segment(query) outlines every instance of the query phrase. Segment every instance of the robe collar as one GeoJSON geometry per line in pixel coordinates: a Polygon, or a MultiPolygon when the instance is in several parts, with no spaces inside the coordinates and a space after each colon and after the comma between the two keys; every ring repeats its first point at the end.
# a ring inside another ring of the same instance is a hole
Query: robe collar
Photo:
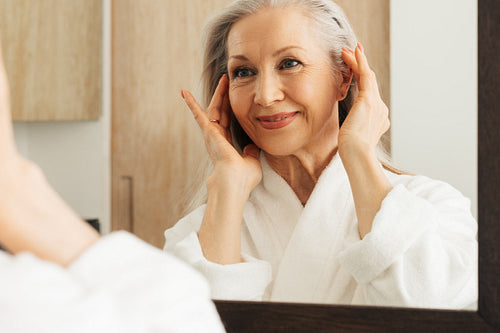
{"type": "Polygon", "coordinates": [[[303,301],[318,299],[318,285],[330,274],[325,271],[338,251],[338,245],[343,243],[341,238],[352,228],[352,223],[345,223],[353,216],[354,207],[348,178],[338,153],[332,159],[321,175],[307,203],[303,206],[293,190],[283,178],[272,169],[262,152],[260,158],[264,178],[252,193],[244,213],[244,220],[261,259],[269,261],[273,268],[273,284],[270,291],[272,300],[303,301]]]}

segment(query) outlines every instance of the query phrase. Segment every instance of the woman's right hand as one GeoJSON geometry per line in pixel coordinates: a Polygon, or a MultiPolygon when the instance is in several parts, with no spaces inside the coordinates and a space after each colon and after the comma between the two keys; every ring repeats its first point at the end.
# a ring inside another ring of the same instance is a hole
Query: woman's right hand
{"type": "Polygon", "coordinates": [[[258,147],[253,144],[246,146],[241,154],[233,147],[230,129],[231,117],[231,109],[228,94],[228,88],[229,84],[227,76],[222,75],[206,113],[201,107],[189,91],[182,90],[181,93],[194,116],[203,134],[207,151],[214,165],[214,172],[210,177],[207,184],[209,188],[216,186],[224,186],[229,182],[232,184],[236,184],[249,195],[252,190],[262,180],[262,172],[260,163],[258,159],[259,153],[258,147]]]}
{"type": "Polygon", "coordinates": [[[204,256],[209,261],[220,264],[233,264],[241,262],[241,226],[244,208],[250,193],[262,179],[262,169],[258,159],[259,149],[254,145],[247,146],[241,155],[232,144],[230,128],[231,116],[231,109],[227,92],[229,83],[226,74],[220,80],[211,102],[206,113],[188,91],[181,91],[185,100],[203,133],[207,150],[214,164],[214,170],[207,182],[208,199],[198,237],[204,256]]]}

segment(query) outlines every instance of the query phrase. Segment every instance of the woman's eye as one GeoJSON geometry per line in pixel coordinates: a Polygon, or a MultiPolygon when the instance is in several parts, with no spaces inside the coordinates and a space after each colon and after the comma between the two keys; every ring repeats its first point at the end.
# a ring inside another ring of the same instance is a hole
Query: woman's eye
{"type": "Polygon", "coordinates": [[[233,73],[233,77],[236,78],[245,78],[250,76],[254,73],[249,69],[245,68],[239,68],[241,69],[236,69],[233,73]]]}
{"type": "Polygon", "coordinates": [[[281,67],[282,69],[291,68],[295,67],[300,64],[300,62],[296,60],[292,59],[288,59],[284,61],[283,60],[281,67]]]}

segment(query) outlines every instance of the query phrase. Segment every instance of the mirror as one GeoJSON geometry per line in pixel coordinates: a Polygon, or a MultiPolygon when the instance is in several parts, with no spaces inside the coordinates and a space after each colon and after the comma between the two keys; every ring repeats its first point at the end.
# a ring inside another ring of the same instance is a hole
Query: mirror
{"type": "MultiPolygon", "coordinates": [[[[195,95],[200,98],[199,79],[201,70],[199,37],[202,22],[218,8],[225,6],[229,1],[194,1],[180,4],[171,2],[148,4],[114,3],[113,8],[113,76],[113,122],[114,156],[112,169],[113,179],[114,216],[113,229],[123,228],[128,229],[159,247],[163,246],[163,230],[173,225],[183,214],[179,199],[184,190],[184,185],[195,173],[204,153],[204,145],[197,126],[178,94],[180,88],[195,90],[195,95]],[[179,33],[165,35],[164,31],[174,31],[179,33]],[[140,89],[134,88],[136,82],[141,82],[140,89]],[[168,160],[162,156],[174,156],[168,160]],[[138,13],[131,18],[130,13],[138,13]],[[138,147],[135,151],[129,147],[138,147]]],[[[470,66],[465,80],[458,85],[466,91],[468,102],[466,120],[460,120],[460,124],[469,123],[467,133],[475,138],[475,124],[468,119],[475,117],[475,97],[467,94],[475,91],[474,56],[475,20],[474,3],[457,5],[457,13],[464,15],[465,19],[456,19],[461,28],[468,26],[470,30],[465,34],[451,27],[455,22],[447,13],[449,2],[427,5],[437,9],[431,13],[412,14],[427,7],[416,8],[410,3],[403,4],[392,2],[393,12],[391,23],[401,35],[392,34],[395,40],[391,41],[390,64],[399,61],[391,71],[391,81],[397,82],[398,93],[391,92],[389,99],[391,105],[393,129],[403,125],[401,132],[408,132],[408,125],[402,124],[398,112],[410,111],[410,116],[415,117],[436,100],[440,101],[440,95],[432,90],[426,91],[425,99],[420,97],[422,83],[426,81],[429,72],[440,77],[435,71],[452,69],[442,60],[438,68],[424,61],[433,59],[425,54],[427,44],[434,46],[440,43],[442,35],[436,33],[437,41],[433,39],[432,31],[440,31],[444,34],[455,34],[451,42],[434,50],[440,60],[447,59],[447,53],[462,47],[461,42],[469,38],[465,44],[470,46],[464,60],[459,53],[456,58],[470,66]],[[421,29],[419,34],[413,33],[416,19],[426,16],[427,30],[421,29]],[[416,60],[420,61],[417,67],[422,70],[407,72],[416,60]],[[403,17],[396,21],[394,10],[403,17]],[[450,29],[441,29],[444,21],[450,29]]],[[[418,170],[413,160],[406,161],[400,153],[396,163],[411,171],[447,181],[458,187],[453,181],[442,177],[449,175],[451,171],[444,171],[439,174],[430,174],[425,170],[418,170]]],[[[452,126],[445,122],[448,116],[440,111],[440,115],[432,117],[438,130],[434,135],[440,137],[445,129],[449,130],[452,126]]],[[[424,160],[430,150],[427,144],[417,148],[415,155],[424,166],[431,165],[434,159],[424,160]]],[[[425,135],[420,132],[416,138],[408,140],[411,145],[430,137],[427,125],[425,135]]],[[[433,153],[442,156],[454,150],[448,145],[438,149],[433,153]]],[[[371,14],[366,8],[375,2],[361,2],[359,13],[371,14]]],[[[464,155],[471,156],[469,162],[474,169],[477,154],[473,151],[464,155]]],[[[448,99],[453,96],[453,92],[440,87],[439,92],[448,99]]],[[[461,173],[474,179],[475,171],[470,169],[461,173]]],[[[395,154],[402,152],[393,138],[395,154]]],[[[444,137],[457,137],[455,129],[444,137]]],[[[434,148],[445,141],[434,139],[434,148]]],[[[367,53],[374,52],[375,48],[367,49],[367,53]]],[[[430,117],[426,116],[419,122],[424,122],[430,117]]],[[[469,196],[474,199],[476,193],[472,192],[469,196]]],[[[410,124],[415,123],[414,118],[410,118],[410,124]]],[[[434,168],[439,168],[440,164],[433,164],[434,168]]]]}
{"type": "MultiPolygon", "coordinates": [[[[138,225],[140,219],[141,220],[154,221],[159,220],[152,217],[146,216],[144,211],[148,210],[149,206],[145,208],[141,208],[137,210],[137,215],[130,217],[130,224],[133,225],[133,229],[131,226],[131,229],[140,235],[148,229],[148,226],[144,226],[138,225]]],[[[174,91],[177,95],[177,84],[172,83],[170,80],[165,80],[169,82],[161,82],[161,86],[156,88],[149,92],[153,95],[159,96],[163,96],[163,92],[167,90],[170,91],[174,91]]],[[[198,77],[200,71],[195,71],[190,69],[187,74],[182,72],[182,76],[189,77],[189,78],[181,80],[182,82],[178,84],[184,88],[192,86],[196,86],[197,82],[193,77],[198,77]]],[[[160,41],[156,40],[150,36],[151,39],[144,38],[144,35],[136,31],[136,35],[130,35],[126,37],[130,40],[134,38],[141,39],[142,37],[144,45],[142,49],[144,49],[151,50],[153,45],[157,45],[160,41]]],[[[182,151],[178,146],[174,143],[166,149],[161,145],[163,144],[158,143],[159,139],[156,143],[156,147],[159,147],[155,154],[157,155],[162,154],[177,154],[182,151]]],[[[63,132],[62,128],[66,126],[65,124],[47,124],[43,125],[39,124],[30,124],[25,127],[36,127],[40,132],[44,132],[46,133],[54,128],[61,128],[61,133],[63,132]],[[45,129],[43,128],[45,125],[45,129]]],[[[124,94],[123,90],[125,84],[135,84],[141,80],[137,81],[134,78],[129,80],[125,80],[123,85],[113,86],[113,99],[117,100],[117,104],[119,103],[118,99],[120,90],[124,94]]],[[[42,154],[42,150],[38,150],[34,145],[30,137],[25,138],[21,136],[21,141],[25,139],[24,143],[26,147],[30,146],[31,153],[39,155],[44,155],[47,160],[52,158],[46,154],[42,154]]],[[[144,57],[143,53],[139,57],[145,60],[142,66],[149,66],[149,70],[151,70],[145,74],[152,76],[155,69],[154,65],[157,65],[156,60],[152,55],[151,58],[144,57]]],[[[191,7],[197,7],[196,12],[196,19],[202,20],[204,18],[212,11],[202,6],[204,5],[197,6],[193,6],[190,2],[190,4],[185,5],[191,7]]],[[[166,116],[163,117],[155,118],[159,124],[159,128],[165,125],[165,123],[169,121],[173,122],[175,126],[183,127],[178,123],[183,121],[176,118],[170,119],[166,116]]],[[[123,4],[117,3],[113,5],[118,9],[113,9],[113,15],[114,19],[113,24],[120,24],[119,17],[116,13],[121,6],[133,6],[130,4],[123,4]]],[[[196,50],[199,46],[199,39],[186,41],[184,38],[176,42],[179,43],[188,43],[192,46],[192,50],[196,50]]],[[[86,207],[81,208],[82,215],[90,215],[90,216],[94,215],[103,214],[101,211],[97,210],[91,213],[85,213],[90,210],[86,207]]],[[[176,102],[175,106],[176,110],[180,110],[184,110],[181,102],[177,100],[179,97],[168,96],[171,100],[175,100],[176,102]]],[[[113,175],[117,175],[119,180],[114,182],[120,183],[122,178],[129,175],[133,172],[130,170],[123,174],[119,174],[118,172],[113,172],[113,175]]],[[[178,65],[174,66],[168,63],[161,63],[162,68],[163,67],[168,69],[163,71],[166,72],[173,71],[178,65]]],[[[197,142],[196,140],[190,137],[190,132],[183,128],[184,134],[181,136],[183,140],[191,140],[197,142]]],[[[148,141],[149,140],[158,140],[150,137],[143,137],[139,140],[131,142],[127,142],[126,144],[131,144],[137,146],[139,141],[144,140],[148,141]]],[[[393,113],[395,110],[398,107],[396,102],[394,99],[394,95],[395,93],[394,90],[391,93],[392,98],[391,101],[393,113]]],[[[146,13],[142,12],[143,18],[150,18],[154,17],[155,10],[150,10],[152,11],[146,13]]],[[[122,49],[121,50],[125,49],[127,45],[122,45],[118,43],[121,41],[113,39],[114,46],[119,50],[121,45],[122,49]]],[[[191,157],[187,156],[182,158],[188,159],[187,164],[196,164],[197,161],[195,157],[191,157]]],[[[140,179],[130,176],[132,177],[124,179],[133,179],[136,186],[134,188],[136,189],[141,186],[143,186],[139,184],[141,183],[140,179]]],[[[225,303],[220,303],[221,308],[227,309],[226,305],[227,306],[234,306],[234,308],[238,308],[239,304],[225,303]]],[[[136,113],[132,112],[129,114],[132,115],[130,121],[133,122],[137,120],[141,116],[136,113]]],[[[172,2],[172,4],[169,4],[169,8],[173,11],[175,8],[185,6],[182,4],[176,4],[172,2]]],[[[163,23],[164,20],[159,19],[155,19],[154,24],[157,24],[157,26],[164,28],[163,23]]],[[[125,192],[125,195],[120,195],[114,196],[120,199],[121,201],[124,197],[126,202],[130,196],[127,196],[125,192]]],[[[113,68],[121,69],[119,61],[113,61],[113,68]]],[[[130,65],[125,62],[124,55],[126,53],[116,53],[119,54],[123,61],[122,65],[130,65]]],[[[89,124],[86,125],[82,124],[72,124],[71,126],[82,129],[84,125],[85,126],[89,126],[89,124]]],[[[195,125],[191,123],[188,127],[194,131],[198,130],[195,125]]],[[[155,134],[160,129],[154,128],[150,128],[150,133],[155,134]]],[[[142,91],[143,97],[145,100],[149,96],[147,91],[142,91]]],[[[415,164],[411,164],[410,161],[407,168],[412,171],[416,169],[412,166],[415,164]]],[[[120,186],[122,193],[130,187],[126,186],[120,186]]],[[[220,1],[216,4],[219,8],[224,5],[223,2],[225,1],[220,1]]],[[[52,139],[45,141],[44,145],[46,144],[48,145],[53,143],[52,139]]],[[[146,88],[150,82],[146,80],[147,81],[141,81],[146,88]]],[[[394,123],[397,122],[397,119],[393,119],[393,130],[398,125],[394,123]]],[[[391,87],[394,89],[394,77],[391,76],[392,82],[391,87]]],[[[122,20],[121,24],[127,24],[133,26],[130,22],[123,22],[122,20]]],[[[119,73],[124,75],[122,71],[114,71],[115,75],[119,73]]],[[[450,6],[455,6],[455,3],[445,3],[450,6]]],[[[128,214],[129,209],[124,209],[125,213],[122,214],[128,214]]],[[[57,153],[53,153],[56,159],[59,157],[57,153]]],[[[434,178],[446,179],[444,177],[436,176],[434,178]]],[[[174,215],[179,215],[179,210],[176,210],[174,215]]],[[[16,125],[19,129],[25,125],[16,125]]],[[[421,172],[431,176],[433,175],[427,172],[421,172]]],[[[32,140],[35,141],[37,135],[34,135],[32,140]]],[[[120,152],[119,149],[114,151],[114,154],[120,152]]],[[[138,107],[137,104],[132,103],[136,109],[138,107]]],[[[131,101],[125,98],[124,103],[131,101]]],[[[178,199],[178,195],[174,195],[174,199],[178,199]]],[[[139,159],[148,154],[144,153],[144,155],[141,155],[139,159]]],[[[158,203],[153,200],[153,204],[151,205],[155,205],[158,203]]],[[[450,183],[454,184],[453,180],[448,180],[450,183]]],[[[448,126],[441,125],[441,129],[448,126]]],[[[54,180],[57,176],[54,174],[57,172],[53,172],[54,176],[54,180]]],[[[131,12],[130,7],[126,9],[130,12],[131,12]]],[[[392,1],[393,5],[399,5],[394,3],[396,2],[392,1]]],[[[434,2],[429,6],[435,6],[434,2]]],[[[156,108],[152,105],[148,106],[152,108],[156,108]]],[[[311,306],[311,307],[307,309],[312,309],[315,307],[311,306]]],[[[182,59],[180,59],[181,65],[182,68],[182,59]]],[[[164,72],[163,76],[168,77],[164,72]]],[[[433,94],[433,91],[430,91],[429,94],[433,94]]],[[[176,181],[173,178],[169,181],[176,181]]],[[[140,44],[137,49],[141,49],[140,44]]],[[[119,80],[118,75],[115,80],[119,80]]],[[[121,110],[119,109],[117,106],[115,110],[121,110]]],[[[152,170],[150,171],[153,173],[156,171],[152,170]]],[[[79,200],[76,197],[75,202],[79,200]]],[[[163,227],[159,229],[165,229],[164,225],[163,227]]],[[[184,30],[188,30],[191,28],[187,28],[184,30]]],[[[393,44],[390,48],[394,48],[393,44]]],[[[193,149],[192,153],[194,154],[195,152],[193,149]]],[[[471,194],[471,198],[475,195],[471,194]]],[[[105,216],[102,220],[106,220],[105,216]]],[[[256,311],[260,313],[260,310],[256,310],[256,311]]],[[[174,51],[177,48],[173,47],[174,51]]],[[[395,76],[395,73],[390,74],[395,76]]],[[[122,108],[123,111],[127,108],[122,108]]],[[[196,145],[193,142],[192,146],[196,145]]],[[[261,308],[256,309],[263,309],[263,307],[259,307],[261,308]]],[[[470,52],[475,53],[474,50],[470,52]]],[[[390,55],[395,56],[394,53],[390,55]]],[[[476,160],[474,157],[474,164],[476,160]]],[[[464,174],[469,172],[467,170],[464,174]]],[[[474,171],[470,173],[475,174],[474,171]]],[[[127,203],[124,205],[128,207],[127,203]]],[[[248,309],[252,308],[250,305],[248,309]]],[[[133,52],[139,52],[138,50],[133,52]]],[[[475,8],[474,4],[472,7],[475,8]]],[[[163,58],[164,54],[161,55],[163,58]]],[[[189,155],[190,150],[187,154],[189,155]]],[[[177,43],[173,45],[178,45],[177,43]]],[[[46,165],[49,163],[47,161],[46,165]]],[[[49,168],[51,166],[46,166],[49,168]]],[[[460,185],[455,185],[458,187],[460,185]]],[[[466,190],[461,190],[464,192],[466,190]]],[[[162,221],[158,223],[163,223],[162,221]]],[[[394,68],[391,70],[394,71],[394,68]]],[[[99,157],[102,158],[102,155],[99,157]]],[[[106,226],[104,229],[106,230],[106,226]]],[[[144,79],[144,77],[141,78],[144,79]]],[[[177,111],[175,112],[181,112],[177,111]]],[[[476,126],[470,126],[475,127],[476,126]]],[[[415,140],[412,141],[415,142],[415,140]]],[[[476,147],[476,145],[473,146],[476,147]]],[[[162,167],[159,168],[162,169],[162,167]]],[[[101,175],[98,176],[101,177],[101,175]]],[[[160,241],[161,244],[161,238],[160,241]]]]}
{"type": "MultiPolygon", "coordinates": [[[[412,157],[424,166],[431,164],[433,160],[440,160],[445,154],[450,152],[456,139],[464,138],[464,132],[472,135],[465,137],[466,143],[476,137],[475,126],[476,110],[475,106],[476,74],[474,68],[477,67],[474,48],[476,41],[476,17],[473,2],[462,8],[455,6],[453,19],[444,23],[445,17],[441,14],[447,12],[447,7],[440,8],[435,4],[433,14],[417,12],[418,7],[411,4],[405,6],[398,3],[394,8],[392,26],[394,39],[391,44],[391,58],[397,66],[391,67],[391,77],[396,83],[391,95],[392,122],[394,130],[392,140],[396,164],[406,156],[412,157]],[[434,92],[431,84],[427,88],[429,77],[450,77],[450,81],[454,83],[447,86],[440,86],[438,93],[434,92]],[[424,13],[426,17],[426,30],[419,30],[419,35],[412,32],[424,13]],[[456,79],[456,63],[468,69],[460,72],[464,75],[456,79]],[[431,151],[438,143],[447,143],[452,145],[445,146],[432,155],[431,151]],[[433,48],[433,58],[428,55],[428,47],[439,43],[439,47],[433,48]],[[408,130],[417,127],[417,134],[409,140],[404,135],[415,135],[408,130]],[[443,24],[449,28],[436,33],[443,24]],[[465,98],[455,103],[457,94],[465,98]],[[431,138],[432,146],[425,142],[425,138],[431,138]],[[469,24],[469,31],[464,28],[464,22],[469,24]],[[450,61],[446,55],[450,53],[454,55],[450,61]],[[465,44],[468,51],[460,53],[465,44]],[[451,131],[452,127],[457,124],[461,126],[451,131]],[[415,144],[404,147],[401,143],[415,144]],[[465,120],[458,118],[465,114],[465,120]],[[459,12],[467,18],[460,17],[459,12]],[[431,129],[438,130],[432,133],[431,129]],[[460,27],[465,30],[456,29],[460,27]],[[410,44],[399,44],[405,42],[410,44]]],[[[287,271],[283,266],[284,261],[280,261],[279,273],[275,273],[278,264],[272,262],[273,256],[268,260],[273,266],[273,274],[285,274],[280,276],[297,276],[297,281],[282,282],[285,287],[276,293],[277,284],[273,285],[272,297],[265,293],[264,299],[270,299],[286,302],[297,302],[306,301],[314,303],[328,302],[319,298],[327,293],[311,283],[329,274],[311,269],[299,270],[297,262],[304,261],[313,257],[318,261],[324,260],[325,265],[332,262],[321,257],[321,251],[304,250],[300,248],[287,258],[287,267],[297,266],[287,271]],[[304,293],[298,297],[292,296],[290,290],[299,290],[304,293]],[[299,259],[303,254],[300,250],[306,252],[305,259],[299,259]]],[[[266,248],[263,240],[251,235],[256,254],[263,248],[268,249],[277,246],[269,240],[270,245],[266,248]]],[[[470,174],[474,181],[475,167],[475,144],[469,156],[473,168],[460,174],[470,174]]],[[[471,247],[470,256],[475,257],[475,251],[471,247]]],[[[462,150],[468,144],[457,144],[462,150]]],[[[460,155],[460,166],[464,165],[462,155],[460,155]]],[[[408,164],[407,169],[413,171],[413,167],[408,164]]],[[[442,173],[449,176],[452,172],[448,171],[442,173]]],[[[291,248],[285,244],[285,252],[291,248]]],[[[215,294],[217,298],[228,297],[215,294]]],[[[444,164],[440,161],[436,166],[444,164]]],[[[315,242],[321,242],[315,237],[315,242]]],[[[371,304],[384,304],[375,302],[371,304]]]]}
{"type": "Polygon", "coordinates": [[[500,195],[500,176],[498,178],[500,161],[500,133],[497,129],[500,125],[500,116],[495,112],[491,112],[498,104],[497,94],[500,74],[497,58],[500,47],[497,32],[500,28],[498,16],[500,3],[492,0],[478,0],[478,46],[479,51],[478,118],[478,147],[479,241],[479,307],[477,312],[461,311],[439,311],[433,310],[331,306],[292,304],[281,304],[217,301],[217,306],[228,332],[282,331],[293,330],[299,332],[324,331],[346,332],[399,331],[417,332],[428,331],[440,331],[495,332],[500,329],[500,305],[498,276],[500,268],[500,244],[496,236],[500,232],[498,202],[500,195]]]}

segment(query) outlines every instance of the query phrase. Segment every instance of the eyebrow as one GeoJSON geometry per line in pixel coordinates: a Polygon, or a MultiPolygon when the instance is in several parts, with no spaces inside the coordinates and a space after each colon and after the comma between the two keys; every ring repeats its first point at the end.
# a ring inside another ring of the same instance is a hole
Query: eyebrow
{"type": "MultiPolygon", "coordinates": [[[[276,51],[271,55],[274,57],[275,57],[281,53],[282,53],[290,49],[299,49],[305,51],[302,47],[291,45],[293,46],[287,46],[280,49],[276,51]]],[[[247,61],[249,60],[246,56],[242,55],[233,55],[235,56],[230,56],[228,60],[231,59],[237,59],[245,61],[247,61]]]]}

